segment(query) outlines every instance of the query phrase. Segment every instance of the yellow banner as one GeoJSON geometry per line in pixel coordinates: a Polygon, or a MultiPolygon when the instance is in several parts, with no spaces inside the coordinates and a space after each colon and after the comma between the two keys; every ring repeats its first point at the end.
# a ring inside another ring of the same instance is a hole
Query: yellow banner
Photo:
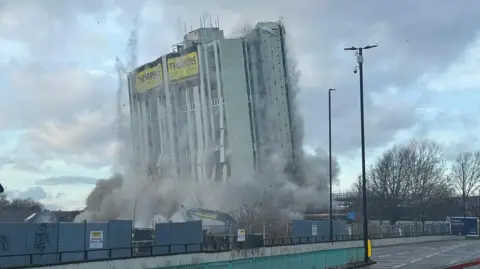
{"type": "Polygon", "coordinates": [[[179,57],[173,58],[168,59],[167,64],[168,62],[168,72],[170,80],[174,81],[175,80],[179,80],[187,78],[199,74],[198,61],[198,57],[197,52],[192,52],[185,55],[179,57]]]}
{"type": "Polygon", "coordinates": [[[145,68],[144,70],[137,72],[136,77],[136,90],[139,94],[140,93],[150,90],[157,86],[161,84],[163,80],[162,66],[159,62],[158,64],[152,67],[145,68]]]}

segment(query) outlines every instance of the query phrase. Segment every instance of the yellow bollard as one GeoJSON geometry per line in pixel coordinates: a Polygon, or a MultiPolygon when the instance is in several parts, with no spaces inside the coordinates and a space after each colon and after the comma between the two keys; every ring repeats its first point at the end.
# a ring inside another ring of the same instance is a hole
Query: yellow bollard
{"type": "Polygon", "coordinates": [[[368,257],[371,257],[372,253],[372,251],[371,240],[368,240],[367,249],[368,247],[368,257]]]}

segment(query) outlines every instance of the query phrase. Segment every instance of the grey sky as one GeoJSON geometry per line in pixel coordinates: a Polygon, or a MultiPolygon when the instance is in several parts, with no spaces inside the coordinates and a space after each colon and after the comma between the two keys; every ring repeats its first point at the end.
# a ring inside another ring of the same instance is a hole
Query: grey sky
{"type": "MultiPolygon", "coordinates": [[[[453,113],[435,98],[440,95],[425,82],[425,77],[435,77],[452,65],[478,36],[480,28],[480,2],[475,0],[457,2],[444,0],[402,1],[365,0],[358,4],[343,0],[321,1],[316,0],[280,1],[165,0],[161,1],[144,1],[140,26],[139,63],[151,60],[167,52],[183,33],[183,25],[198,27],[200,16],[220,17],[220,25],[230,35],[257,21],[284,19],[290,46],[295,53],[302,76],[301,81],[300,108],[305,120],[305,144],[326,149],[327,135],[327,88],[338,88],[333,97],[333,146],[335,154],[348,158],[354,158],[360,145],[358,77],[352,71],[356,64],[354,53],[342,51],[344,47],[379,43],[379,47],[365,53],[365,85],[367,146],[371,149],[384,147],[406,132],[411,136],[418,137],[429,136],[434,128],[449,128],[445,122],[462,123],[462,136],[467,142],[447,144],[449,155],[471,143],[477,143],[474,130],[468,127],[479,122],[470,116],[471,112],[453,113]],[[437,113],[427,117],[425,110],[434,109],[437,113]]],[[[113,142],[115,135],[114,124],[116,79],[113,70],[115,56],[126,58],[125,48],[136,12],[141,8],[140,2],[127,0],[39,1],[28,0],[20,1],[9,0],[0,2],[0,35],[12,48],[6,63],[0,66],[1,87],[9,90],[0,94],[0,131],[23,130],[18,147],[0,153],[0,163],[17,162],[16,168],[31,171],[46,159],[62,159],[71,164],[95,169],[111,164],[116,146],[113,142]]]]}

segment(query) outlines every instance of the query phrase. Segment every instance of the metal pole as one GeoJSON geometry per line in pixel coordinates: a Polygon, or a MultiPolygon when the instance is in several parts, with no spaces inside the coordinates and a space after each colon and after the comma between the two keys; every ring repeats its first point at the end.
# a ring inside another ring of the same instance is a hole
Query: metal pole
{"type": "Polygon", "coordinates": [[[364,259],[365,263],[369,262],[368,249],[368,226],[367,203],[366,176],[365,138],[364,117],[364,100],[363,77],[363,50],[377,47],[379,45],[367,46],[363,47],[355,48],[357,47],[346,48],[343,50],[352,50],[357,51],[357,60],[359,72],[360,93],[361,127],[361,141],[362,163],[362,181],[363,203],[363,230],[364,252],[364,259]]]}
{"type": "Polygon", "coordinates": [[[329,121],[329,238],[330,242],[333,242],[333,215],[332,210],[333,212],[332,199],[332,156],[331,127],[331,93],[336,89],[329,89],[328,96],[329,121]]]}
{"type": "Polygon", "coordinates": [[[464,236],[467,236],[466,218],[466,203],[467,205],[466,199],[468,199],[466,195],[464,194],[462,198],[463,198],[463,217],[464,229],[463,233],[464,231],[464,236]]]}
{"type": "Polygon", "coordinates": [[[364,261],[367,262],[369,261],[368,252],[368,225],[367,208],[366,173],[365,139],[364,120],[364,112],[363,79],[363,61],[362,48],[359,48],[358,53],[359,74],[360,80],[360,99],[361,121],[361,141],[362,163],[362,180],[363,202],[363,224],[364,246],[365,250],[364,257],[364,261]]]}

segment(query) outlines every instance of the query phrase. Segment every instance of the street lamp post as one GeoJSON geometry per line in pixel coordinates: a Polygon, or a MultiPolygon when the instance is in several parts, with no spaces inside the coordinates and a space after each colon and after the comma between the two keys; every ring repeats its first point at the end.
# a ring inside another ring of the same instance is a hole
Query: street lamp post
{"type": "Polygon", "coordinates": [[[332,207],[333,209],[332,202],[332,144],[331,139],[332,141],[331,128],[331,95],[332,91],[334,91],[337,89],[329,89],[328,96],[329,121],[329,236],[330,242],[333,242],[333,218],[332,207]]]}
{"type": "MultiPolygon", "coordinates": [[[[363,76],[363,50],[365,50],[377,47],[379,45],[369,45],[364,47],[353,47],[345,48],[344,50],[352,51],[356,51],[357,60],[359,72],[360,93],[361,135],[361,141],[362,163],[362,180],[363,202],[363,229],[364,251],[364,260],[366,263],[369,261],[368,250],[368,226],[367,209],[366,176],[365,137],[364,122],[364,111],[363,76]]],[[[356,68],[353,72],[356,73],[356,68]]]]}

